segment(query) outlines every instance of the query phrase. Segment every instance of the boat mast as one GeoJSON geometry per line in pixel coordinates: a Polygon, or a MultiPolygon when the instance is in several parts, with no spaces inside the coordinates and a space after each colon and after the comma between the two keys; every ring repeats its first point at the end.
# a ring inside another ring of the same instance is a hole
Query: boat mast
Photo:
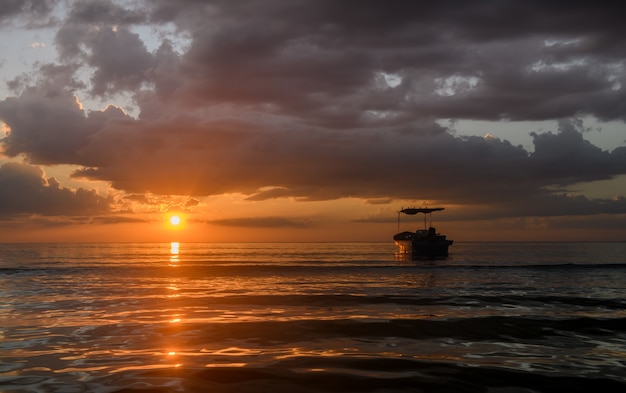
{"type": "Polygon", "coordinates": [[[397,233],[401,232],[400,231],[400,217],[401,211],[398,211],[398,215],[397,228],[397,233]]]}

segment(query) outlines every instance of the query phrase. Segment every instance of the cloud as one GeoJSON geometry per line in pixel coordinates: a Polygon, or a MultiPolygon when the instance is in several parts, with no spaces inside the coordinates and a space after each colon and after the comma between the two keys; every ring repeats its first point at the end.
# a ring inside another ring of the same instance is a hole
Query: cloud
{"type": "Polygon", "coordinates": [[[139,87],[156,83],[156,93],[199,107],[232,104],[246,111],[254,110],[292,117],[308,124],[337,128],[376,127],[402,128],[426,118],[442,118],[535,120],[592,115],[604,120],[624,119],[624,65],[624,28],[610,6],[575,3],[564,9],[556,1],[520,5],[513,2],[439,2],[427,5],[400,1],[392,5],[369,1],[351,2],[274,0],[269,2],[178,2],[156,1],[125,8],[109,1],[76,2],[57,36],[59,51],[66,61],[82,57],[93,70],[91,93],[101,95],[125,91],[137,94],[137,102],[148,114],[156,103],[139,87]],[[151,22],[154,26],[175,25],[180,35],[192,39],[185,53],[178,55],[166,39],[160,51],[150,53],[137,33],[131,32],[131,26],[151,22]]]}
{"type": "Polygon", "coordinates": [[[125,197],[123,198],[130,201],[138,202],[138,203],[147,205],[151,203],[151,202],[146,195],[142,194],[131,194],[123,196],[125,197]]]}
{"type": "Polygon", "coordinates": [[[107,214],[109,210],[110,200],[101,196],[94,191],[81,188],[75,190],[63,187],[59,184],[57,180],[51,177],[46,178],[41,168],[24,164],[12,163],[7,163],[0,166],[0,216],[7,217],[23,214],[32,214],[45,216],[52,215],[65,215],[69,216],[107,214]]]}
{"type": "Polygon", "coordinates": [[[192,45],[184,57],[185,76],[190,80],[180,92],[204,105],[227,102],[250,106],[269,105],[275,112],[298,116],[309,122],[334,127],[351,127],[377,125],[380,115],[404,123],[425,117],[488,119],[546,119],[591,114],[603,119],[623,119],[624,89],[613,89],[624,77],[624,53],[618,46],[624,43],[622,23],[611,8],[600,4],[594,7],[581,3],[570,4],[565,11],[557,2],[518,4],[511,2],[439,2],[427,5],[398,2],[392,5],[369,1],[334,3],[330,1],[272,1],[261,4],[254,2],[214,2],[210,8],[199,2],[189,2],[179,8],[165,2],[152,2],[152,20],[174,23],[193,37],[192,45]],[[396,87],[380,82],[383,74],[393,76],[398,81],[396,87]],[[452,79],[458,82],[449,89],[451,94],[440,94],[452,79]],[[200,23],[201,18],[212,23],[200,23]],[[368,118],[367,112],[377,115],[368,118]]]}
{"type": "Polygon", "coordinates": [[[365,129],[337,131],[312,127],[296,130],[247,121],[211,121],[210,116],[191,112],[180,118],[149,120],[135,120],[116,107],[86,113],[69,92],[51,94],[46,84],[27,89],[21,96],[0,101],[0,115],[12,130],[3,142],[8,155],[24,154],[33,162],[43,164],[72,164],[84,166],[74,176],[111,182],[114,187],[128,192],[203,196],[237,192],[247,194],[252,201],[291,196],[303,200],[324,200],[351,197],[370,199],[435,199],[451,203],[483,204],[549,196],[553,193],[547,188],[557,185],[562,187],[586,181],[599,180],[626,173],[626,148],[604,151],[585,140],[574,122],[562,121],[557,133],[533,134],[535,149],[532,153],[497,138],[458,137],[446,132],[433,122],[421,124],[416,132],[403,133],[365,129]]]}
{"type": "Polygon", "coordinates": [[[603,151],[584,139],[580,130],[576,128],[573,122],[560,121],[559,134],[548,133],[540,134],[532,133],[534,140],[535,152],[530,156],[536,169],[534,176],[538,178],[542,177],[552,179],[558,184],[567,184],[611,178],[612,176],[623,173],[626,166],[626,147],[619,147],[610,152],[603,151]]]}
{"type": "Polygon", "coordinates": [[[65,73],[70,68],[64,67],[45,66],[41,68],[42,74],[50,78],[43,78],[38,85],[26,87],[19,97],[8,97],[0,102],[0,117],[11,129],[9,135],[2,140],[5,153],[11,157],[25,152],[33,163],[41,164],[88,163],[89,159],[81,158],[81,150],[88,142],[88,137],[106,124],[110,124],[112,119],[122,119],[126,116],[122,111],[111,106],[103,111],[96,111],[87,115],[77,97],[64,87],[78,84],[65,73]]]}
{"type": "MultiPolygon", "coordinates": [[[[87,0],[74,3],[67,18],[67,23],[88,24],[101,24],[120,25],[139,24],[145,22],[145,17],[139,8],[135,9],[128,9],[110,0],[87,0]]],[[[137,7],[142,5],[138,2],[137,7]]]]}
{"type": "MultiPolygon", "coordinates": [[[[572,2],[564,9],[559,1],[504,1],[412,3],[404,2],[305,0],[178,2],[160,0],[148,2],[87,1],[73,3],[56,36],[60,64],[43,64],[36,70],[38,78],[22,78],[11,85],[20,93],[0,101],[0,118],[11,130],[1,143],[8,157],[24,156],[33,164],[71,164],[80,166],[73,176],[110,182],[114,188],[135,194],[203,196],[242,192],[250,202],[284,197],[311,201],[353,197],[380,204],[399,199],[435,200],[451,204],[490,205],[499,216],[561,214],[623,212],[623,202],[591,200],[566,193],[572,185],[626,174],[626,147],[603,150],[586,140],[579,118],[590,115],[602,120],[626,120],[626,31],[619,15],[603,3],[572,2]],[[531,120],[560,119],[559,129],[533,135],[533,152],[500,139],[457,136],[438,123],[439,119],[531,120]],[[77,94],[87,91],[93,98],[130,97],[140,115],[133,117],[114,104],[102,110],[84,110],[77,94]],[[174,26],[175,34],[148,46],[137,27],[174,26]],[[179,46],[175,39],[188,40],[188,46],[179,46]]],[[[262,220],[267,225],[290,222],[262,220]]]]}
{"type": "Polygon", "coordinates": [[[112,96],[121,92],[134,92],[138,101],[145,83],[155,85],[162,99],[170,86],[175,85],[176,75],[180,70],[171,68],[171,63],[177,61],[172,58],[173,50],[169,40],[164,40],[157,51],[150,53],[139,35],[131,30],[132,26],[146,22],[145,14],[138,3],[136,9],[127,9],[111,1],[98,1],[75,2],[68,16],[56,35],[56,42],[61,58],[64,62],[76,64],[84,63],[92,68],[90,93],[95,96],[112,96]],[[162,77],[163,69],[170,69],[166,76],[162,77]]]}
{"type": "Polygon", "coordinates": [[[103,95],[111,91],[128,90],[136,90],[145,79],[144,74],[148,69],[154,68],[154,60],[137,34],[132,33],[123,27],[110,29],[100,28],[91,38],[88,42],[92,53],[88,58],[88,63],[97,68],[92,78],[92,93],[96,95],[103,95]]]}
{"type": "Polygon", "coordinates": [[[0,25],[6,22],[14,22],[15,17],[16,18],[24,19],[29,24],[42,20],[49,15],[55,6],[56,0],[5,0],[0,3],[0,25]]]}
{"type": "Polygon", "coordinates": [[[374,199],[366,200],[365,203],[372,205],[382,205],[389,204],[393,202],[393,199],[389,198],[377,198],[379,199],[374,199]]]}
{"type": "Polygon", "coordinates": [[[279,217],[248,217],[244,218],[236,218],[213,220],[206,221],[210,224],[222,226],[237,227],[266,228],[302,228],[309,227],[312,222],[308,219],[298,219],[279,217]]]}
{"type": "Polygon", "coordinates": [[[198,199],[192,198],[185,202],[184,207],[187,209],[195,207],[199,205],[200,203],[200,201],[198,199]]]}

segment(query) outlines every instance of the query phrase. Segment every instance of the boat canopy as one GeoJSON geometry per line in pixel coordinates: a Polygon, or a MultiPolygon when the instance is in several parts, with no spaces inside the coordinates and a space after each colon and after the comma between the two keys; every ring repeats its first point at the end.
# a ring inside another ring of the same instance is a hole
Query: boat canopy
{"type": "Polygon", "coordinates": [[[407,208],[400,210],[399,213],[403,213],[409,215],[414,215],[418,213],[423,213],[427,214],[431,213],[435,211],[440,211],[445,209],[443,208],[407,208]]]}

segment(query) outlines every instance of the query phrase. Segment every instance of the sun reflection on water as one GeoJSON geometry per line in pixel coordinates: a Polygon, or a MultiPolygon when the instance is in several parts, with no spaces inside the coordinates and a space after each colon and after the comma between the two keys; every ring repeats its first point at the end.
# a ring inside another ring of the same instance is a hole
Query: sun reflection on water
{"type": "Polygon", "coordinates": [[[179,266],[178,264],[180,261],[179,257],[180,243],[178,242],[171,242],[170,245],[170,257],[169,262],[170,262],[169,266],[179,266]]]}
{"type": "MultiPolygon", "coordinates": [[[[9,266],[0,279],[0,289],[7,293],[0,308],[0,391],[10,390],[7,384],[26,388],[20,391],[74,391],[72,387],[98,381],[132,385],[155,391],[177,379],[220,376],[223,370],[204,372],[203,368],[245,367],[272,375],[281,368],[299,373],[319,372],[382,379],[412,377],[414,370],[401,366],[405,362],[470,367],[506,369],[521,373],[598,375],[623,381],[619,373],[626,355],[617,324],[626,313],[619,305],[621,282],[614,267],[596,270],[558,267],[523,269],[499,266],[465,267],[475,259],[428,262],[397,262],[387,250],[383,262],[361,253],[356,260],[333,253],[302,257],[287,245],[239,246],[169,242],[152,245],[91,245],[79,254],[68,254],[66,265],[50,261],[46,253],[39,263],[43,270],[9,266]],[[575,281],[592,276],[595,296],[591,300],[573,291],[575,281]],[[508,328],[505,317],[524,322],[530,330],[508,328]],[[469,339],[462,329],[466,322],[477,324],[469,339]],[[398,361],[399,369],[387,369],[387,361],[398,361]],[[548,325],[555,328],[541,330],[542,315],[548,325]],[[530,280],[538,287],[532,291],[526,290],[530,280]],[[576,322],[568,329],[566,317],[576,322]],[[104,257],[95,255],[111,247],[104,257]],[[507,334],[517,334],[513,344],[507,334]],[[609,295],[598,295],[605,287],[609,295]]],[[[243,389],[253,383],[243,378],[243,389]]]]}

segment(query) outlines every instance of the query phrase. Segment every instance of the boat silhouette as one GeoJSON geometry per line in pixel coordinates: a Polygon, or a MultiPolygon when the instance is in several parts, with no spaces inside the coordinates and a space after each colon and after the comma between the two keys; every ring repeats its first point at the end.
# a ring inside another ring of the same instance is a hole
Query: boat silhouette
{"type": "Polygon", "coordinates": [[[424,213],[424,229],[419,229],[414,232],[406,231],[395,234],[393,238],[395,243],[398,248],[400,253],[410,254],[414,257],[421,257],[434,258],[447,257],[449,252],[449,247],[454,242],[447,239],[445,235],[439,234],[432,225],[432,212],[445,210],[443,208],[402,208],[398,213],[398,232],[400,229],[400,214],[413,215],[424,213]]]}

